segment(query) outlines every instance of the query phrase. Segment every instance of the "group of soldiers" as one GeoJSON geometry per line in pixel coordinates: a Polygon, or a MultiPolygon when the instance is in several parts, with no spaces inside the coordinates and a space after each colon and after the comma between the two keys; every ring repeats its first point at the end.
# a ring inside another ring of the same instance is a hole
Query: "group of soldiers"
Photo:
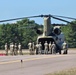
{"type": "Polygon", "coordinates": [[[17,46],[17,43],[14,44],[12,43],[11,42],[8,48],[8,44],[6,42],[5,47],[6,55],[8,55],[8,52],[10,48],[10,55],[18,55],[18,50],[19,52],[19,54],[22,55],[22,53],[23,55],[22,50],[20,42],[17,46]]]}
{"type": "Polygon", "coordinates": [[[30,53],[30,55],[33,55],[35,52],[35,46],[34,41],[32,44],[31,40],[28,44],[29,49],[30,53]]]}
{"type": "MultiPolygon", "coordinates": [[[[41,42],[40,42],[35,45],[33,41],[33,43],[31,42],[29,42],[28,45],[30,53],[30,55],[35,53],[36,50],[36,54],[42,54],[43,47],[41,42]]],[[[55,49],[56,51],[56,46],[54,42],[52,44],[50,41],[49,45],[47,41],[45,41],[44,46],[44,54],[52,53],[51,54],[56,52],[55,49]]]]}
{"type": "MultiPolygon", "coordinates": [[[[40,42],[36,44],[35,43],[30,41],[28,44],[28,48],[29,48],[30,55],[34,55],[35,53],[38,54],[42,54],[42,50],[44,54],[48,54],[48,53],[52,54],[56,54],[56,46],[55,42],[49,42],[49,44],[46,40],[43,44],[40,42]],[[43,49],[43,47],[44,47],[44,48],[43,49]]],[[[23,55],[21,46],[20,42],[19,44],[15,43],[16,44],[10,43],[9,48],[7,43],[6,42],[5,47],[6,55],[8,55],[8,51],[10,50],[10,55],[18,55],[18,53],[21,55],[23,55]]],[[[64,40],[63,46],[64,52],[65,55],[67,53],[68,47],[68,46],[64,40]]]]}
{"type": "MultiPolygon", "coordinates": [[[[55,43],[56,42],[49,42],[49,44],[46,40],[45,43],[41,44],[43,43],[40,42],[35,45],[34,41],[33,43],[31,42],[28,43],[29,51],[30,51],[30,55],[34,54],[36,50],[36,54],[48,54],[48,53],[51,54],[56,54],[57,53],[56,48],[57,50],[57,47],[55,43]],[[44,47],[44,48],[43,49],[43,47],[44,47]],[[42,52],[43,50],[43,53],[42,52]]],[[[67,54],[68,46],[66,42],[64,41],[63,45],[62,43],[62,48],[64,51],[64,53],[62,54],[67,54]]]]}

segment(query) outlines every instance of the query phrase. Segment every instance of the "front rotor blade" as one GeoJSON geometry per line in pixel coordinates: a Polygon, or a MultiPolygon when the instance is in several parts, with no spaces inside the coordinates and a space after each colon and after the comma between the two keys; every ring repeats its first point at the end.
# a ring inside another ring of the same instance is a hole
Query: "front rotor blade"
{"type": "Polygon", "coordinates": [[[2,20],[0,22],[4,22],[16,20],[27,18],[32,18],[37,17],[41,17],[41,15],[37,15],[39,16],[34,16],[26,17],[16,18],[12,19],[2,20]]]}

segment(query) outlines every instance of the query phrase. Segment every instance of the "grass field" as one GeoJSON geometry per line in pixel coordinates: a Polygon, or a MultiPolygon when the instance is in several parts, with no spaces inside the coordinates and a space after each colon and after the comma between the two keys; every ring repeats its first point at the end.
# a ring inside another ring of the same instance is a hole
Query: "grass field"
{"type": "Polygon", "coordinates": [[[72,69],[62,71],[54,73],[46,74],[47,75],[76,75],[76,68],[72,68],[72,69]]]}

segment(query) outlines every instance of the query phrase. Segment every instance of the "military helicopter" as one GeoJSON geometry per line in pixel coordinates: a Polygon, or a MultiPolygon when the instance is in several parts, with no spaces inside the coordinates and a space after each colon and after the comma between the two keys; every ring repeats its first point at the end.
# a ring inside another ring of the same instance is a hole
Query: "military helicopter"
{"type": "MultiPolygon", "coordinates": [[[[55,15],[49,15],[51,14],[47,15],[43,15],[33,16],[27,17],[17,18],[5,20],[1,20],[0,22],[3,22],[17,20],[27,18],[34,18],[41,17],[42,18],[43,16],[44,22],[43,33],[38,29],[36,27],[36,30],[38,34],[43,34],[39,36],[38,35],[37,42],[37,43],[41,42],[42,46],[42,50],[44,50],[44,44],[46,40],[49,45],[50,42],[50,40],[52,44],[54,42],[56,46],[56,51],[55,49],[56,53],[57,53],[61,54],[61,50],[63,50],[62,45],[63,44],[65,40],[64,35],[61,30],[60,31],[59,25],[53,24],[51,24],[51,18],[65,22],[70,23],[70,22],[60,18],[64,18],[76,20],[75,18],[68,17],[55,15]]],[[[66,48],[65,54],[67,54],[68,53],[66,48]]],[[[35,53],[38,54],[38,52],[35,53]]],[[[35,27],[34,26],[34,28],[35,28],[35,27]]]]}

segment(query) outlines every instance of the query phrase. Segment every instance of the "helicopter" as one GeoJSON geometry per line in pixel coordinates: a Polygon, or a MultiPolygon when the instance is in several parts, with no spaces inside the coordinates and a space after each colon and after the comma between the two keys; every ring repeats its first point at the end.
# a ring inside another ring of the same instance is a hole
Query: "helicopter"
{"type": "MultiPolygon", "coordinates": [[[[49,15],[51,14],[47,15],[40,15],[27,17],[17,18],[12,19],[2,20],[0,22],[4,22],[16,20],[27,18],[35,18],[40,17],[44,19],[43,32],[40,32],[42,31],[38,29],[34,27],[34,28],[38,34],[42,34],[39,36],[38,35],[37,42],[37,43],[41,42],[42,46],[42,50],[44,50],[44,44],[46,40],[49,45],[50,42],[50,40],[52,44],[54,42],[56,46],[56,51],[55,49],[56,53],[62,54],[61,53],[61,52],[63,49],[63,47],[62,46],[65,40],[64,35],[61,30],[59,25],[55,24],[51,24],[51,18],[62,21],[67,23],[71,23],[68,21],[60,18],[64,18],[76,20],[75,18],[68,17],[55,15],[49,15]]],[[[68,52],[67,48],[65,54],[69,53],[67,52],[67,50],[68,52]]],[[[38,52],[35,53],[38,54],[38,52]]]]}

